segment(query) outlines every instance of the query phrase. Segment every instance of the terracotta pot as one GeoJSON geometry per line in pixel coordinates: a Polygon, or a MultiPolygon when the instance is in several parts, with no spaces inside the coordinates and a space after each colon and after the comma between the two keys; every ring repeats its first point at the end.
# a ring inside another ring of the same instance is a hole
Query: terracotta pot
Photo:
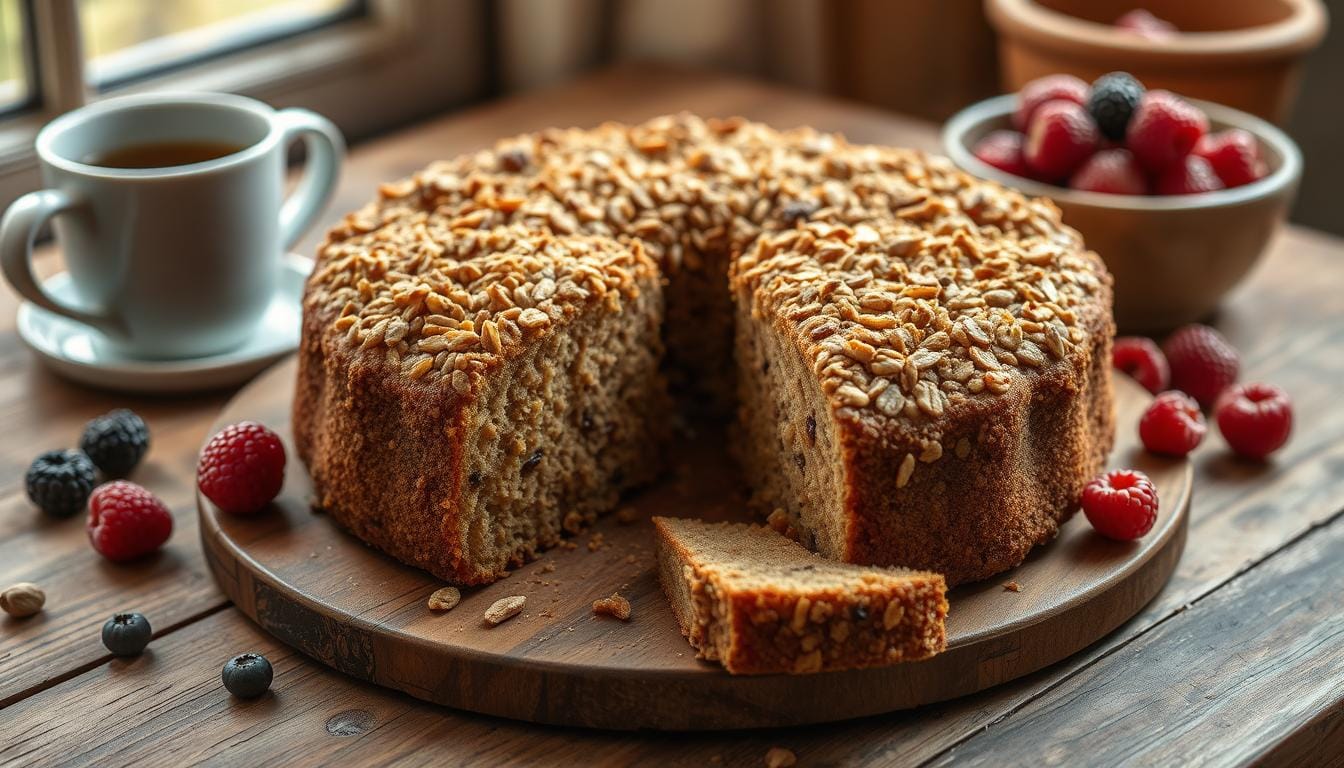
{"type": "Polygon", "coordinates": [[[1185,96],[1224,104],[1281,124],[1287,119],[1297,92],[1302,58],[1322,41],[1327,25],[1327,13],[1320,0],[986,0],[986,14],[998,33],[1002,83],[1005,91],[1016,92],[1026,82],[1051,73],[1070,73],[1090,82],[1108,71],[1127,70],[1150,88],[1166,88],[1185,96]],[[1111,25],[1126,11],[1141,7],[1175,24],[1183,32],[1167,40],[1150,40],[1111,25]]]}
{"type": "Polygon", "coordinates": [[[958,167],[973,175],[1019,189],[1029,195],[1051,198],[1062,211],[1064,222],[1080,231],[1087,246],[1100,254],[1115,278],[1115,319],[1123,332],[1158,332],[1211,315],[1222,298],[1250,271],[1289,209],[1302,172],[1301,154],[1294,142],[1274,126],[1247,113],[1205,102],[1193,102],[1207,113],[1214,130],[1239,126],[1257,137],[1270,172],[1262,179],[1241,187],[1196,195],[1162,196],[1114,195],[1071,190],[1007,174],[978,160],[970,151],[976,142],[992,130],[1010,127],[1009,118],[1016,105],[1015,95],[1005,95],[977,103],[957,114],[943,128],[944,149],[958,167]]]}

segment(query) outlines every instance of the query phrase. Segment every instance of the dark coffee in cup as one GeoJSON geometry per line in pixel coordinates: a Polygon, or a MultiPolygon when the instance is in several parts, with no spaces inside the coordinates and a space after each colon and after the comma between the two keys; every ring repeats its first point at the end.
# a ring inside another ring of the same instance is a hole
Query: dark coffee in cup
{"type": "Polygon", "coordinates": [[[84,163],[101,167],[127,169],[162,168],[194,164],[217,159],[236,153],[245,147],[232,143],[201,141],[165,141],[128,145],[93,154],[83,159],[84,163]]]}

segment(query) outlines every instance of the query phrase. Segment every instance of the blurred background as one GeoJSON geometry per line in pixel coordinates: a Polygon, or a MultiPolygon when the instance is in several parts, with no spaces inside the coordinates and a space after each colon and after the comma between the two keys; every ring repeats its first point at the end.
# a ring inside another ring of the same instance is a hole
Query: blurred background
{"type": "MultiPolygon", "coordinates": [[[[31,136],[50,117],[103,94],[163,88],[205,88],[243,92],[283,105],[304,105],[332,116],[353,141],[385,132],[425,116],[511,93],[559,83],[591,69],[627,62],[655,62],[682,67],[724,70],[854,100],[939,122],[967,104],[1016,84],[1025,59],[1011,47],[1042,42],[1007,23],[995,7],[1028,4],[973,0],[332,0],[0,0],[0,207],[37,184],[31,136]]],[[[1248,48],[1236,66],[1221,62],[1202,72],[1157,41],[1119,51],[1162,75],[1194,71],[1191,82],[1228,81],[1227,101],[1252,92],[1257,75],[1282,64],[1286,79],[1262,114],[1283,124],[1303,149],[1308,166],[1293,220],[1344,235],[1344,204],[1332,179],[1344,176],[1344,34],[1336,27],[1275,63],[1248,48]]],[[[1274,23],[1308,0],[1040,0],[1040,5],[1087,21],[1064,31],[1080,41],[1104,32],[1106,21],[1136,7],[1174,21],[1198,49],[1203,33],[1274,23]]],[[[1323,2],[1337,20],[1344,12],[1344,0],[1323,2]]],[[[1099,58],[1080,67],[1115,68],[1099,58]]]]}

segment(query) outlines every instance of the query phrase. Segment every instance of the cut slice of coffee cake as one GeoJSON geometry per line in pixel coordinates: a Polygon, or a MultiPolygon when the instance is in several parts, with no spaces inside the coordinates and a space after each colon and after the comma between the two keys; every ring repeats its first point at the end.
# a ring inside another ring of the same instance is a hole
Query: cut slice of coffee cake
{"type": "Polygon", "coordinates": [[[655,517],[660,578],[681,628],[700,658],[719,661],[731,674],[804,673],[879,666],[928,658],[945,648],[945,580],[940,574],[902,569],[848,565],[824,559],[769,528],[739,523],[708,523],[700,520],[655,517]]]}

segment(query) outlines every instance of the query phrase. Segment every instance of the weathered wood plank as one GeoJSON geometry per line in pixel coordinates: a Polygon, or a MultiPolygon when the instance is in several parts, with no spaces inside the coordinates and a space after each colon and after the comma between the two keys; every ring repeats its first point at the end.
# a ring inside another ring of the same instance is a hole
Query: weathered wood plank
{"type": "MultiPolygon", "coordinates": [[[[905,764],[956,730],[941,726],[934,710],[832,726],[720,734],[672,735],[628,734],[537,726],[456,712],[363,684],[310,662],[260,631],[230,608],[156,640],[144,658],[113,661],[10,706],[4,715],[10,737],[0,744],[0,762],[141,763],[225,762],[244,765],[281,760],[288,764],[411,764],[496,765],[504,762],[609,765],[705,765],[716,756],[724,765],[757,765],[771,745],[795,750],[803,764],[905,764]],[[262,651],[277,668],[273,693],[255,703],[232,700],[219,684],[218,669],[229,656],[244,650],[262,651]]],[[[1263,565],[1078,674],[942,757],[942,762],[1075,764],[1083,753],[1096,764],[1187,764],[1196,759],[1227,765],[1261,756],[1327,755],[1344,740],[1344,615],[1327,607],[1344,572],[1344,517],[1274,556],[1263,565]],[[1294,729],[1310,723],[1305,738],[1294,729]]]]}
{"type": "Polygon", "coordinates": [[[1344,580],[1344,521],[1344,516],[1269,559],[1259,567],[1080,672],[1054,690],[985,730],[984,734],[945,754],[936,766],[989,761],[1063,766],[1083,762],[1101,765],[1233,765],[1251,762],[1295,738],[1298,729],[1311,723],[1315,747],[1289,745],[1276,759],[1298,756],[1314,761],[1344,755],[1344,614],[1337,586],[1344,580]]]}

